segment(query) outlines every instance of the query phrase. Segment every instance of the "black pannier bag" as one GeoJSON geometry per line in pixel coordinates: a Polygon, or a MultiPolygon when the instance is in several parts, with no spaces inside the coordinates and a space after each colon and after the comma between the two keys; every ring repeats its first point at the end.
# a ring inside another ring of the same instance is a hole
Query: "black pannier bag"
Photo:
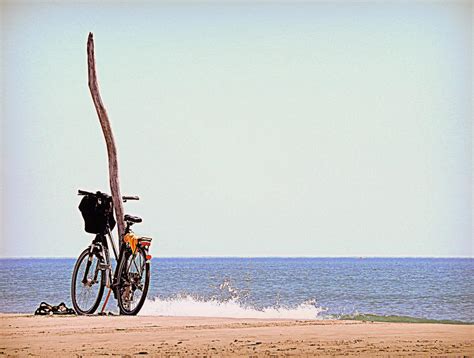
{"type": "Polygon", "coordinates": [[[116,222],[113,216],[113,206],[111,197],[85,195],[78,206],[84,219],[86,232],[96,234],[104,233],[106,230],[108,220],[110,231],[115,227],[116,222]]]}

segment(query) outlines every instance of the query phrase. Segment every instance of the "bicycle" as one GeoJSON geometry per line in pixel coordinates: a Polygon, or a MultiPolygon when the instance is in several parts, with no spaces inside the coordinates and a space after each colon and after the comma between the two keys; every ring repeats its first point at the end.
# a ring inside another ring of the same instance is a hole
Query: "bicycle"
{"type": "MultiPolygon", "coordinates": [[[[81,315],[94,313],[100,304],[105,288],[110,288],[101,312],[107,304],[111,290],[118,302],[121,315],[136,315],[144,305],[150,282],[150,266],[151,256],[148,252],[152,239],[147,237],[139,237],[133,233],[130,226],[143,221],[139,216],[124,215],[124,220],[126,224],[125,234],[119,242],[118,250],[114,243],[111,231],[115,225],[113,214],[112,197],[99,191],[95,193],[79,190],[77,195],[84,196],[79,207],[85,221],[86,232],[97,234],[91,244],[79,255],[72,274],[71,293],[73,306],[76,312],[81,315]],[[116,262],[115,270],[113,270],[109,252],[108,240],[112,247],[116,262]]],[[[139,200],[138,196],[122,196],[123,201],[134,200],[139,200]]]]}

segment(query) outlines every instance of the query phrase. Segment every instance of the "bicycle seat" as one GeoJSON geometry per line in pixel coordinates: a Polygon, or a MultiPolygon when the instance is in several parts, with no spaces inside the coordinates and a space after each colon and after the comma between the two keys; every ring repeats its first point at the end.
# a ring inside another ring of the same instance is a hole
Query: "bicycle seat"
{"type": "Polygon", "coordinates": [[[139,216],[134,216],[126,214],[124,217],[124,220],[128,222],[138,223],[142,222],[142,218],[138,217],[139,216]]]}

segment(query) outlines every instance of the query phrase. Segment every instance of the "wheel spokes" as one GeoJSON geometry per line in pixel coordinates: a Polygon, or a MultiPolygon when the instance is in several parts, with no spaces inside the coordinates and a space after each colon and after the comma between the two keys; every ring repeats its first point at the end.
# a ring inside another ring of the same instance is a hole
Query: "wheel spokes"
{"type": "Polygon", "coordinates": [[[87,312],[92,308],[96,300],[100,290],[99,271],[98,264],[99,266],[98,258],[94,255],[91,262],[89,260],[89,256],[85,256],[80,265],[77,275],[75,291],[76,291],[76,300],[80,310],[87,312]]]}
{"type": "Polygon", "coordinates": [[[126,269],[124,277],[125,280],[122,293],[122,297],[124,309],[129,311],[133,311],[136,307],[140,301],[143,294],[144,284],[145,274],[144,276],[145,268],[145,262],[141,253],[137,253],[130,256],[125,265],[126,269]]]}

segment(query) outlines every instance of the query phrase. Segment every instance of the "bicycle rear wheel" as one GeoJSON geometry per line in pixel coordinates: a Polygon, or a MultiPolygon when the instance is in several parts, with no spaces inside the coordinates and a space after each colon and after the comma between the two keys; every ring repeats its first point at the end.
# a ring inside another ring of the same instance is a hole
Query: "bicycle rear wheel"
{"type": "Polygon", "coordinates": [[[101,261],[98,256],[87,248],[80,255],[75,265],[72,277],[71,290],[71,295],[73,307],[78,314],[93,314],[99,305],[104,291],[104,271],[99,269],[99,265],[101,261]]]}
{"type": "Polygon", "coordinates": [[[142,307],[145,301],[149,286],[150,278],[150,264],[146,259],[146,253],[140,246],[133,255],[130,249],[125,251],[119,265],[118,275],[119,279],[117,290],[119,291],[117,296],[120,313],[124,315],[136,315],[142,307]]]}

